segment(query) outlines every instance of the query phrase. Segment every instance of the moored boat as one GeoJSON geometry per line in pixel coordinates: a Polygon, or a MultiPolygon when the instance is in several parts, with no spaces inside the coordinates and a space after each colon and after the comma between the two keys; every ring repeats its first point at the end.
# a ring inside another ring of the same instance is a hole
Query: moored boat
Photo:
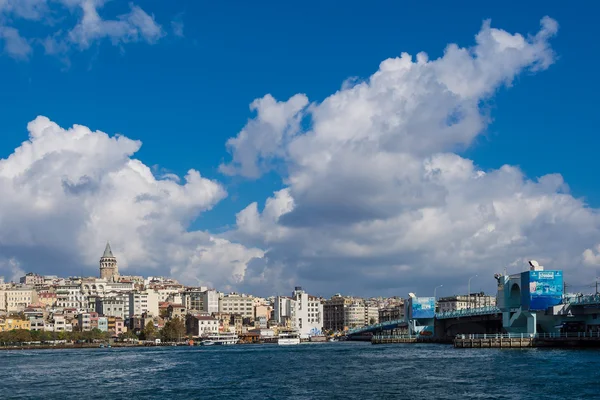
{"type": "Polygon", "coordinates": [[[296,345],[300,344],[300,336],[298,332],[281,332],[278,337],[278,345],[296,345]]]}
{"type": "Polygon", "coordinates": [[[220,333],[216,334],[208,335],[207,339],[208,341],[212,341],[214,345],[233,345],[238,343],[239,339],[239,337],[234,333],[220,333]]]}

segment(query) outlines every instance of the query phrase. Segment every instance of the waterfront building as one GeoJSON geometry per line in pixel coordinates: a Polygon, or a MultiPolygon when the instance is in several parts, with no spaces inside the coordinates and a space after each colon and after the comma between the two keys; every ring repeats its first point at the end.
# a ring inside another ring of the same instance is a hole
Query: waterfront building
{"type": "Polygon", "coordinates": [[[72,330],[72,325],[67,323],[66,319],[65,319],[64,315],[54,314],[56,315],[53,315],[49,323],[45,324],[44,328],[46,331],[55,332],[68,331],[72,330]],[[67,325],[69,325],[70,329],[67,328],[67,325]]]}
{"type": "Polygon", "coordinates": [[[296,287],[291,297],[279,296],[275,298],[273,310],[273,318],[281,326],[286,326],[298,330],[301,335],[306,336],[320,335],[323,328],[323,306],[320,299],[307,293],[300,287],[296,287]]]}
{"type": "Polygon", "coordinates": [[[231,293],[233,294],[226,294],[219,298],[219,312],[223,313],[238,314],[245,318],[254,318],[253,298],[247,295],[239,294],[231,293]]]}
{"type": "MultiPolygon", "coordinates": [[[[78,326],[81,331],[89,331],[95,328],[99,328],[99,314],[96,312],[92,312],[88,313],[82,313],[78,315],[78,326]]],[[[56,322],[56,317],[55,320],[56,322]]]]}
{"type": "Polygon", "coordinates": [[[108,318],[106,317],[98,317],[98,328],[99,330],[104,332],[108,332],[108,318]]]}
{"type": "Polygon", "coordinates": [[[107,243],[105,249],[104,253],[100,259],[100,278],[109,281],[114,282],[119,280],[119,274],[117,262],[116,258],[113,254],[109,243],[107,243]]]}
{"type": "Polygon", "coordinates": [[[300,287],[296,287],[292,295],[292,304],[294,308],[293,317],[293,326],[302,336],[313,336],[321,334],[323,327],[323,306],[319,298],[308,294],[300,287]]]}
{"type": "Polygon", "coordinates": [[[438,298],[438,312],[445,312],[461,310],[472,308],[492,307],[496,305],[496,297],[487,295],[483,292],[473,293],[469,295],[460,295],[438,298]]]}
{"type": "Polygon", "coordinates": [[[112,337],[116,337],[122,333],[126,332],[126,331],[123,318],[109,316],[107,319],[108,332],[110,332],[112,337]]]}
{"type": "Polygon", "coordinates": [[[394,305],[383,308],[378,311],[379,317],[379,322],[384,322],[389,321],[400,320],[404,319],[405,315],[405,309],[404,302],[400,304],[394,305]]]}
{"type": "Polygon", "coordinates": [[[344,310],[344,325],[349,329],[357,328],[362,327],[369,324],[365,324],[365,306],[363,301],[359,300],[354,300],[351,304],[347,305],[344,310]]]}
{"type": "Polygon", "coordinates": [[[324,329],[327,330],[340,332],[345,330],[347,326],[346,323],[346,308],[353,303],[353,299],[348,297],[341,296],[340,294],[336,294],[330,299],[325,301],[323,305],[323,314],[324,316],[323,321],[324,329]]]}
{"type": "Polygon", "coordinates": [[[258,329],[256,329],[249,331],[254,333],[258,333],[260,338],[263,339],[273,339],[277,337],[277,336],[274,329],[262,328],[258,329]]]}
{"type": "Polygon", "coordinates": [[[188,315],[186,322],[186,329],[188,334],[194,337],[198,337],[219,333],[219,322],[216,318],[208,316],[198,315],[188,315]]]}
{"type": "Polygon", "coordinates": [[[30,321],[25,319],[11,318],[0,318],[0,332],[5,332],[18,329],[30,330],[31,326],[30,321]]]}
{"type": "Polygon", "coordinates": [[[42,316],[31,316],[33,317],[29,317],[30,325],[30,330],[33,331],[44,331],[45,329],[45,318],[42,316]]]}

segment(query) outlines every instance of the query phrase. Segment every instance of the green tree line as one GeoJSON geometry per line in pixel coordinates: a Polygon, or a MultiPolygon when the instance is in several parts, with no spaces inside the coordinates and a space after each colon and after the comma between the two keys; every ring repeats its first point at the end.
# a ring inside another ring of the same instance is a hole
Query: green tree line
{"type": "Polygon", "coordinates": [[[96,329],[90,331],[80,332],[68,332],[64,331],[60,332],[34,331],[20,329],[4,332],[0,332],[0,343],[5,344],[31,342],[45,342],[57,340],[78,341],[91,342],[95,340],[105,340],[109,338],[109,333],[96,329]]]}
{"type": "MultiPolygon", "coordinates": [[[[80,331],[68,332],[64,331],[60,332],[34,331],[20,329],[4,332],[0,332],[0,345],[30,342],[45,342],[57,340],[88,342],[92,342],[95,340],[107,340],[111,337],[109,332],[104,332],[96,328],[89,331],[79,332],[80,331]]],[[[138,335],[132,331],[128,331],[119,335],[119,340],[129,339],[152,340],[159,338],[163,341],[179,341],[185,339],[186,335],[186,328],[184,322],[178,317],[166,323],[161,331],[157,329],[152,321],[149,321],[142,331],[138,335]]]]}

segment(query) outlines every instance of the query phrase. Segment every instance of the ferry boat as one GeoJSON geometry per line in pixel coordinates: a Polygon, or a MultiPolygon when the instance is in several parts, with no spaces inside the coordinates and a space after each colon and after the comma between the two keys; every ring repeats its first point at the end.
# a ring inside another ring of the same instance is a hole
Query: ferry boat
{"type": "Polygon", "coordinates": [[[214,345],[233,345],[238,343],[239,339],[239,337],[234,333],[219,333],[217,334],[209,335],[207,338],[209,342],[213,342],[214,345]]]}
{"type": "Polygon", "coordinates": [[[296,345],[300,344],[300,336],[298,332],[283,332],[279,334],[278,339],[278,345],[296,345]]]}

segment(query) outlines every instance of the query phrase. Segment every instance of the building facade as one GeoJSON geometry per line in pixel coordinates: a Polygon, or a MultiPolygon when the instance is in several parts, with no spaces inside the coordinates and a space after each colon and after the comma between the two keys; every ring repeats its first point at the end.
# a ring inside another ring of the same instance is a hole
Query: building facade
{"type": "Polygon", "coordinates": [[[37,292],[33,287],[25,285],[13,285],[7,284],[4,289],[0,288],[0,310],[8,313],[15,312],[21,312],[29,305],[37,302],[37,292]]]}
{"type": "Polygon", "coordinates": [[[399,305],[394,305],[383,308],[378,311],[379,315],[379,322],[382,322],[398,320],[403,320],[405,316],[405,309],[404,304],[397,304],[399,305]]]}
{"type": "Polygon", "coordinates": [[[471,295],[458,295],[440,298],[438,301],[438,312],[447,312],[473,308],[491,307],[496,305],[496,299],[494,296],[486,295],[483,291],[478,293],[471,293],[471,295]]]}
{"type": "Polygon", "coordinates": [[[325,301],[323,305],[323,321],[324,329],[330,331],[335,331],[340,332],[346,330],[346,308],[352,304],[353,299],[337,294],[330,299],[325,301]]]}
{"type": "Polygon", "coordinates": [[[219,331],[219,320],[215,318],[207,316],[197,315],[189,315],[186,321],[186,325],[187,333],[195,337],[199,337],[208,335],[213,334],[217,334],[219,331]]]}
{"type": "Polygon", "coordinates": [[[242,318],[248,318],[252,319],[254,317],[253,308],[253,298],[249,296],[237,294],[229,294],[222,296],[219,300],[219,313],[237,314],[242,316],[242,318]]]}
{"type": "Polygon", "coordinates": [[[308,294],[300,287],[296,287],[292,295],[292,303],[294,310],[293,327],[299,331],[301,335],[310,336],[321,335],[323,328],[323,306],[319,298],[308,294]]]}
{"type": "Polygon", "coordinates": [[[39,285],[43,285],[44,283],[44,277],[40,275],[31,272],[29,273],[28,273],[24,276],[20,278],[20,283],[23,284],[31,286],[39,285]]]}

